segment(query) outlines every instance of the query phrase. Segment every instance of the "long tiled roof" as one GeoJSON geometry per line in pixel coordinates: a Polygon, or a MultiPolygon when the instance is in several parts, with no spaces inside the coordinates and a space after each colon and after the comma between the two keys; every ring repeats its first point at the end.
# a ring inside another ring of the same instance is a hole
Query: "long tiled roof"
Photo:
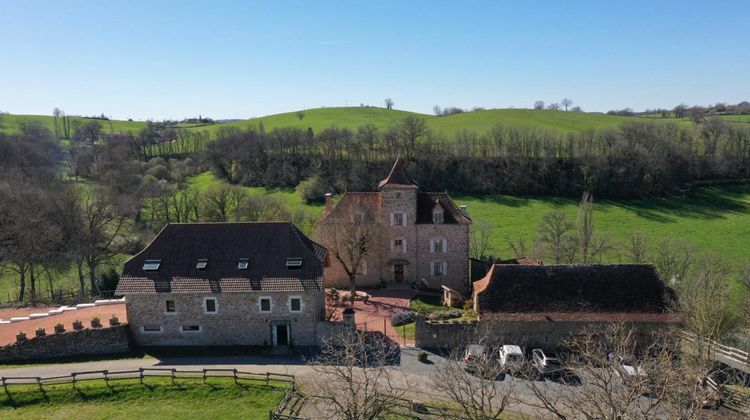
{"type": "Polygon", "coordinates": [[[295,292],[318,291],[322,290],[322,278],[312,279],[302,279],[290,277],[286,278],[263,278],[259,280],[246,278],[225,278],[217,280],[211,280],[203,278],[174,278],[168,281],[154,281],[144,277],[135,277],[123,276],[118,286],[118,294],[123,295],[151,294],[160,293],[193,294],[234,293],[267,292],[295,292]]]}
{"type": "Polygon", "coordinates": [[[308,238],[289,222],[270,222],[266,223],[200,223],[167,225],[145,249],[125,263],[121,280],[116,291],[117,295],[152,293],[217,293],[231,291],[298,291],[309,290],[323,275],[323,267],[326,260],[326,249],[308,238]],[[143,267],[146,260],[161,260],[157,271],[145,271],[143,267]],[[287,268],[287,258],[301,259],[301,267],[294,269],[287,268]],[[195,266],[200,258],[208,260],[205,269],[199,269],[195,266]],[[242,271],[238,266],[241,259],[248,259],[248,268],[242,271]]]}
{"type": "Polygon", "coordinates": [[[483,313],[567,313],[665,313],[670,303],[675,298],[673,290],[667,287],[651,265],[507,265],[495,264],[484,278],[474,282],[474,290],[478,300],[478,310],[483,313]]]}

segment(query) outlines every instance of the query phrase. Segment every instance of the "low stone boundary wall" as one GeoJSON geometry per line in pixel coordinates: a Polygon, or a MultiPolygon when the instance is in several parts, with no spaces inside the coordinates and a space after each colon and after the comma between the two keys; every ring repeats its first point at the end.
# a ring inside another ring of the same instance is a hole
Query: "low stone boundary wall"
{"type": "Polygon", "coordinates": [[[27,340],[6,346],[0,348],[0,363],[49,359],[80,356],[128,353],[132,347],[132,342],[127,323],[117,326],[99,329],[86,329],[82,330],[31,338],[27,340]]]}
{"type": "Polygon", "coordinates": [[[455,320],[433,321],[429,321],[422,315],[416,316],[415,335],[415,346],[419,348],[428,349],[447,349],[461,347],[474,342],[477,337],[478,321],[459,321],[455,320]]]}

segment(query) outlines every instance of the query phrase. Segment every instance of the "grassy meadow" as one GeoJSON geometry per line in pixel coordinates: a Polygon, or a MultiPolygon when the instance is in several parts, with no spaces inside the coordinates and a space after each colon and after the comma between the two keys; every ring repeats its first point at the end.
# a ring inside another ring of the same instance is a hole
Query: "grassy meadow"
{"type": "MultiPolygon", "coordinates": [[[[54,132],[54,118],[50,115],[26,115],[0,114],[0,133],[13,133],[20,130],[21,124],[38,123],[54,132]]],[[[146,123],[143,121],[102,120],[79,117],[69,117],[71,121],[71,135],[75,124],[90,121],[98,121],[102,124],[103,130],[106,134],[111,131],[116,132],[128,132],[126,131],[136,132],[145,127],[146,123]]]]}
{"type": "Polygon", "coordinates": [[[220,419],[225,418],[267,418],[269,412],[275,408],[286,390],[285,384],[271,382],[269,386],[253,382],[235,384],[230,378],[211,378],[206,385],[198,379],[178,379],[174,386],[168,378],[148,378],[142,386],[138,380],[112,381],[108,387],[103,381],[82,382],[74,387],[70,384],[56,385],[44,385],[43,393],[36,385],[9,387],[9,392],[0,394],[0,417],[24,419],[93,418],[123,419],[202,418],[220,419]]]}

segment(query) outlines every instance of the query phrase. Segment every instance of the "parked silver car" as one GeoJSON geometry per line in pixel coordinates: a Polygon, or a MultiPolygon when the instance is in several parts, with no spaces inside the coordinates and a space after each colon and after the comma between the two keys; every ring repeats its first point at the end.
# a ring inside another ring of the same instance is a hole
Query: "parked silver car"
{"type": "Polygon", "coordinates": [[[523,367],[525,361],[525,357],[520,347],[516,345],[503,345],[498,351],[498,357],[497,361],[502,370],[507,371],[520,371],[523,367]]]}

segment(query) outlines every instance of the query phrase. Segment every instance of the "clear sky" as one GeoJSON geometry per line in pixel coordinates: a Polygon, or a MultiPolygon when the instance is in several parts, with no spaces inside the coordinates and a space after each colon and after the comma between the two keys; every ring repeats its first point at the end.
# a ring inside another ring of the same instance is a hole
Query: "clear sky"
{"type": "Polygon", "coordinates": [[[298,1],[236,2],[144,1],[56,1],[0,0],[0,111],[49,115],[55,106],[71,114],[106,114],[115,118],[156,119],[202,115],[217,118],[242,118],[323,106],[382,105],[385,97],[392,97],[397,108],[429,113],[434,105],[489,108],[530,107],[537,99],[553,102],[569,96],[586,111],[632,108],[672,107],[681,102],[704,105],[722,101],[732,103],[750,99],[750,1],[491,1],[298,1]]]}

